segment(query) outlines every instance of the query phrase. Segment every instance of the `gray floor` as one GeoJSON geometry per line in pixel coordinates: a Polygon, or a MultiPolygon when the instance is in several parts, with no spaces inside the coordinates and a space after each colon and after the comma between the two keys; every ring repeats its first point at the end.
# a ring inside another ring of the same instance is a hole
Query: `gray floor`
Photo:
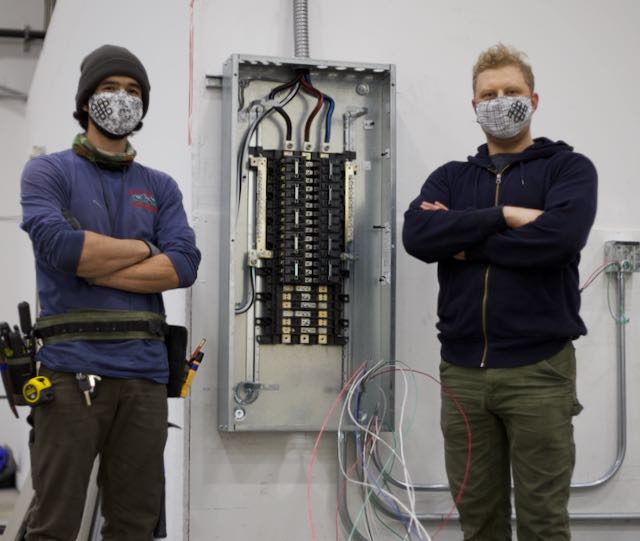
{"type": "Polygon", "coordinates": [[[19,494],[16,489],[0,489],[0,526],[4,527],[7,523],[19,494]]]}

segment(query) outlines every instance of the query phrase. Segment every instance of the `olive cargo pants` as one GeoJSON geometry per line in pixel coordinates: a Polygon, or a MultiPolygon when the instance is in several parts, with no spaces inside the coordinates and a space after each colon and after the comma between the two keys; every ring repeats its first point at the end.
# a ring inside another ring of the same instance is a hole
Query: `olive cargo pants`
{"type": "MultiPolygon", "coordinates": [[[[518,541],[568,541],[571,537],[567,507],[570,493],[570,485],[575,459],[572,417],[583,409],[577,399],[575,382],[576,372],[574,347],[570,342],[562,351],[550,358],[528,366],[495,369],[465,368],[442,362],[440,366],[441,381],[459,400],[470,422],[472,433],[472,461],[469,475],[458,509],[465,541],[511,541],[511,476],[513,479],[518,541]]],[[[442,391],[441,425],[445,442],[445,462],[452,493],[455,498],[463,476],[467,459],[467,430],[462,416],[448,395],[442,391]]]]}
{"type": "Polygon", "coordinates": [[[73,374],[57,372],[42,368],[39,373],[51,379],[55,394],[54,401],[33,408],[34,427],[31,448],[32,478],[35,494],[28,520],[26,541],[68,541],[76,539],[82,516],[87,488],[95,458],[100,453],[98,480],[101,490],[102,512],[105,522],[102,532],[102,541],[150,541],[159,516],[164,479],[163,452],[167,434],[167,409],[166,386],[146,380],[130,380],[106,378],[97,383],[97,396],[88,407],[73,374]]]}

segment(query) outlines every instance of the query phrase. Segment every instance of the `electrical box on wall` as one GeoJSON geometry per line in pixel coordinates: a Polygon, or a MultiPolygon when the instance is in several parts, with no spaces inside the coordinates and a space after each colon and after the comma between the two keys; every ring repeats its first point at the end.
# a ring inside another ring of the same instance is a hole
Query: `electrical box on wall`
{"type": "MultiPolygon", "coordinates": [[[[225,63],[223,78],[224,149],[221,254],[229,259],[221,278],[221,340],[219,346],[219,429],[225,431],[254,430],[319,430],[345,382],[357,367],[394,358],[395,172],[395,85],[393,65],[315,61],[305,58],[280,58],[234,55],[225,63]]],[[[375,413],[388,428],[393,424],[393,376],[390,370],[362,394],[360,409],[362,417],[375,413]]],[[[336,415],[327,422],[329,430],[337,427],[336,415]]]]}
{"type": "MultiPolygon", "coordinates": [[[[625,272],[640,272],[640,242],[634,241],[605,241],[605,263],[618,263],[619,269],[625,272]]],[[[610,269],[608,272],[612,272],[610,269]]]]}

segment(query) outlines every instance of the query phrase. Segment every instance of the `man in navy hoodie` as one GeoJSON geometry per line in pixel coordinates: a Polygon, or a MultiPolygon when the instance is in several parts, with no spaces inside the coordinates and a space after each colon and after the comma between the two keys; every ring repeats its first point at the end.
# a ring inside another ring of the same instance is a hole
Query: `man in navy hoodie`
{"type": "MultiPolygon", "coordinates": [[[[534,90],[534,75],[520,53],[501,44],[482,52],[473,70],[473,106],[487,142],[465,162],[449,162],[432,173],[406,212],[402,239],[407,253],[428,263],[438,262],[438,327],[441,346],[440,379],[462,403],[470,422],[473,442],[471,470],[458,506],[465,541],[502,541],[511,539],[511,473],[513,477],[518,541],[558,541],[571,539],[567,507],[575,455],[572,419],[582,408],[576,397],[574,340],[587,332],[579,313],[580,301],[578,263],[596,213],[597,173],[591,162],[563,142],[531,137],[530,122],[539,100],[534,90]]],[[[441,422],[445,443],[445,461],[452,494],[458,494],[467,463],[467,434],[464,419],[443,392],[441,422]]]]}
{"type": "Polygon", "coordinates": [[[28,521],[26,540],[75,539],[80,526],[88,482],[96,455],[100,456],[98,480],[101,490],[104,541],[149,541],[159,516],[163,486],[163,451],[167,434],[167,350],[163,342],[164,308],[161,292],[193,284],[201,258],[192,228],[188,225],[178,185],[170,176],[137,163],[128,137],[141,126],[149,104],[150,85],[145,68],[137,57],[122,47],[105,45],[90,53],[82,62],[74,115],[84,130],[68,150],[35,158],[26,164],[22,179],[23,228],[30,236],[34,249],[37,283],[41,311],[37,324],[44,346],[39,350],[40,374],[51,379],[55,393],[54,401],[33,408],[32,475],[35,497],[28,521]]]}

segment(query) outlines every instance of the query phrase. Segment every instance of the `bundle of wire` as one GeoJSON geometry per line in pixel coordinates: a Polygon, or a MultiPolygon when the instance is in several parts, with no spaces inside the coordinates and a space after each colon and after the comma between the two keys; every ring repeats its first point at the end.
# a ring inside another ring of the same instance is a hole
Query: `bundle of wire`
{"type": "MultiPolygon", "coordinates": [[[[379,522],[398,539],[417,539],[428,541],[432,539],[420,521],[416,512],[416,500],[410,473],[406,462],[404,438],[406,413],[409,393],[407,374],[422,374],[439,384],[441,383],[430,375],[397,362],[380,362],[367,370],[362,366],[355,372],[343,388],[326,417],[309,462],[307,481],[308,507],[312,538],[316,540],[310,494],[313,465],[321,437],[328,421],[340,400],[346,394],[342,407],[337,434],[339,446],[338,461],[344,483],[337,500],[339,510],[350,483],[363,489],[363,505],[352,525],[348,540],[376,539],[373,529],[374,523],[369,520],[369,513],[371,509],[379,522]],[[393,372],[402,375],[403,389],[397,433],[392,434],[393,443],[387,442],[381,435],[382,420],[385,416],[387,407],[382,388],[376,383],[375,378],[393,372]],[[360,405],[364,386],[378,386],[383,407],[369,420],[366,426],[361,422],[360,405]],[[407,504],[391,492],[386,480],[395,464],[399,464],[403,472],[407,504]],[[345,433],[343,429],[345,421],[350,424],[349,430],[355,427],[354,437],[356,452],[356,461],[349,469],[345,467],[344,452],[345,433]],[[401,523],[405,531],[404,537],[381,518],[377,511],[378,507],[401,523]],[[382,465],[379,459],[379,446],[387,449],[390,453],[382,465]],[[358,527],[364,517],[369,538],[362,537],[358,527]],[[355,471],[359,477],[353,476],[355,471]]],[[[467,429],[468,441],[467,462],[464,475],[452,506],[445,520],[440,524],[433,537],[445,526],[464,490],[471,465],[471,429],[465,413],[457,398],[444,386],[443,392],[453,401],[463,418],[467,429]]],[[[336,521],[336,540],[339,540],[340,529],[337,516],[336,521]]]]}

